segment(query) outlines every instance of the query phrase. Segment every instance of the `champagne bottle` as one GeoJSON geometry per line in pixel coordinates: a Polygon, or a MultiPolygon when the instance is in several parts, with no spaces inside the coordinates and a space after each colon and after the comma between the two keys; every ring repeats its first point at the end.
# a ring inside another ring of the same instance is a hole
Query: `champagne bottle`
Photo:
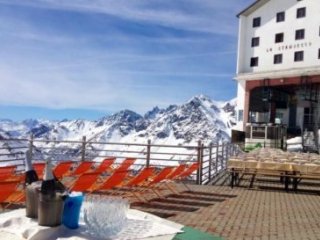
{"type": "Polygon", "coordinates": [[[31,160],[31,153],[29,150],[26,152],[25,161],[25,181],[26,189],[25,187],[26,199],[26,216],[30,218],[37,218],[38,214],[38,190],[40,186],[40,184],[37,173],[36,172],[33,168],[31,160]]]}
{"type": "Polygon", "coordinates": [[[55,196],[56,192],[56,181],[53,174],[52,170],[52,166],[50,161],[48,159],[46,162],[44,176],[41,186],[41,192],[42,194],[52,196],[52,197],[55,196]]]}
{"type": "Polygon", "coordinates": [[[31,153],[29,150],[26,152],[25,161],[25,181],[26,185],[30,185],[30,184],[39,180],[38,176],[35,170],[33,169],[31,159],[31,153]]]}

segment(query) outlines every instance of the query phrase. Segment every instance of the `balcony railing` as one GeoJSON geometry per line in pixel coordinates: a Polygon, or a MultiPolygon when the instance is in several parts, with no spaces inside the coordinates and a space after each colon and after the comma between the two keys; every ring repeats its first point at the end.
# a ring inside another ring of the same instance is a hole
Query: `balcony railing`
{"type": "Polygon", "coordinates": [[[149,140],[145,143],[131,143],[109,142],[87,141],[85,136],[80,140],[46,140],[34,139],[32,136],[28,139],[0,139],[0,166],[9,165],[17,165],[20,172],[24,170],[24,166],[25,152],[29,149],[32,154],[32,160],[35,162],[49,159],[54,162],[66,160],[82,161],[89,160],[98,162],[107,157],[113,156],[117,158],[119,163],[123,158],[132,157],[137,159],[133,168],[138,169],[150,165],[161,168],[167,166],[176,166],[183,162],[190,163],[195,162],[199,162],[201,167],[191,176],[189,180],[198,184],[207,184],[213,180],[220,172],[225,170],[227,165],[227,161],[230,156],[238,154],[241,150],[237,145],[229,143],[221,143],[206,145],[199,141],[197,145],[172,145],[154,144],[149,140]]]}

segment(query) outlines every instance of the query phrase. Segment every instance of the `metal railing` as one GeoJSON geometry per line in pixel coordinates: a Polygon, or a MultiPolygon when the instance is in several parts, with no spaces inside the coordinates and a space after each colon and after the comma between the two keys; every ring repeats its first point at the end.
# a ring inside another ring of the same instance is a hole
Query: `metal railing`
{"type": "Polygon", "coordinates": [[[83,161],[90,160],[98,162],[107,157],[116,157],[118,164],[123,158],[132,157],[137,159],[133,167],[137,169],[147,166],[154,166],[160,168],[166,166],[176,166],[182,163],[190,163],[197,162],[201,165],[197,172],[192,175],[189,180],[201,185],[209,183],[216,176],[222,171],[226,169],[228,157],[238,154],[241,150],[237,145],[229,143],[212,144],[205,146],[200,140],[196,146],[188,145],[174,145],[152,144],[150,140],[145,143],[126,143],[114,142],[88,141],[85,136],[80,140],[50,140],[34,139],[32,135],[29,139],[0,139],[0,165],[17,165],[21,172],[24,168],[25,151],[28,150],[32,153],[32,160],[35,162],[49,159],[55,162],[65,160],[83,161]]]}

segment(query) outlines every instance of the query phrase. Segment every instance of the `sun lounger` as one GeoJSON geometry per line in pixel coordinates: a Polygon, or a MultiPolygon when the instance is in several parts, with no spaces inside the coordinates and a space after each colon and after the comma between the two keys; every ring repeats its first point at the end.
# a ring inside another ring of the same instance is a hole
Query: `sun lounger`
{"type": "Polygon", "coordinates": [[[41,178],[42,180],[44,173],[45,163],[35,163],[31,165],[33,166],[33,168],[36,172],[40,180],[41,178]]]}
{"type": "Polygon", "coordinates": [[[175,178],[181,180],[185,179],[185,178],[190,176],[193,172],[199,169],[200,165],[197,161],[196,163],[191,164],[190,166],[185,169],[185,171],[184,171],[179,175],[175,178]]]}
{"type": "Polygon", "coordinates": [[[174,172],[175,167],[164,167],[160,172],[149,177],[148,179],[137,186],[135,186],[134,193],[139,199],[145,202],[147,200],[146,199],[141,197],[141,195],[146,193],[148,190],[152,191],[156,194],[158,195],[159,193],[157,192],[158,184],[165,180],[168,175],[172,174],[173,170],[174,172]]]}
{"type": "Polygon", "coordinates": [[[0,167],[0,179],[1,183],[3,181],[9,180],[8,179],[15,175],[16,167],[17,166],[7,166],[3,167],[0,167]]]}
{"type": "Polygon", "coordinates": [[[94,171],[95,172],[103,173],[110,169],[111,165],[114,163],[116,158],[114,157],[108,157],[110,158],[105,158],[94,171]]]}
{"type": "Polygon", "coordinates": [[[137,192],[132,190],[138,186],[139,186],[149,179],[154,173],[155,167],[146,167],[133,176],[129,175],[129,171],[119,171],[118,169],[109,177],[105,181],[100,184],[96,184],[91,190],[91,193],[101,193],[101,194],[109,192],[112,195],[119,195],[123,197],[129,197],[134,196],[141,200],[141,196],[135,193],[137,192]]]}
{"type": "Polygon", "coordinates": [[[73,161],[66,161],[62,162],[59,162],[57,166],[54,168],[53,172],[55,177],[59,179],[60,179],[65,176],[70,175],[71,171],[71,168],[74,163],[73,161]]]}
{"type": "Polygon", "coordinates": [[[20,203],[24,201],[24,191],[21,189],[19,189],[19,185],[22,183],[19,181],[8,181],[6,182],[0,182],[0,203],[3,208],[7,208],[10,204],[15,203],[20,203]],[[5,206],[3,206],[3,204],[8,204],[5,206]]]}
{"type": "Polygon", "coordinates": [[[94,162],[90,161],[84,161],[80,163],[75,170],[71,173],[69,173],[73,176],[81,175],[82,174],[87,173],[93,170],[92,168],[94,164],[94,162]]]}
{"type": "Polygon", "coordinates": [[[181,164],[175,168],[166,178],[166,180],[172,180],[176,179],[179,175],[183,173],[187,166],[186,164],[181,164]]]}
{"type": "Polygon", "coordinates": [[[97,181],[100,175],[100,173],[99,173],[93,172],[95,173],[85,173],[78,177],[74,182],[69,188],[69,191],[73,191],[88,192],[97,181]]]}
{"type": "MultiPolygon", "coordinates": [[[[200,165],[198,163],[194,163],[189,166],[185,164],[182,164],[177,167],[173,170],[172,169],[172,173],[167,176],[155,187],[150,188],[159,198],[163,197],[163,195],[161,195],[160,191],[165,190],[170,190],[172,193],[177,194],[179,193],[175,185],[175,181],[180,180],[182,180],[189,176],[195,171],[199,168],[200,165]]],[[[190,189],[184,184],[186,188],[190,191],[190,189]]]]}
{"type": "Polygon", "coordinates": [[[128,171],[128,170],[130,167],[136,160],[135,158],[126,158],[115,170],[114,168],[114,172],[124,172],[128,171]]]}

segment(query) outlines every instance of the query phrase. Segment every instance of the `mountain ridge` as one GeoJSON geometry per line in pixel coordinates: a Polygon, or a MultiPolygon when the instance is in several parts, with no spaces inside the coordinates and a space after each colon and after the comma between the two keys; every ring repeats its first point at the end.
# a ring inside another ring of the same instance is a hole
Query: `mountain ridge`
{"type": "Polygon", "coordinates": [[[226,141],[230,139],[230,129],[235,123],[235,99],[224,102],[217,102],[204,95],[197,95],[181,105],[171,105],[166,108],[160,108],[156,106],[154,108],[142,115],[130,110],[126,109],[113,114],[96,120],[79,120],[81,119],[54,121],[37,119],[26,119],[20,122],[16,122],[9,119],[0,119],[0,134],[11,137],[28,138],[31,134],[36,138],[46,140],[78,140],[87,135],[87,139],[98,141],[125,141],[140,142],[150,138],[153,142],[188,144],[194,143],[200,140],[208,142],[226,141]]]}

